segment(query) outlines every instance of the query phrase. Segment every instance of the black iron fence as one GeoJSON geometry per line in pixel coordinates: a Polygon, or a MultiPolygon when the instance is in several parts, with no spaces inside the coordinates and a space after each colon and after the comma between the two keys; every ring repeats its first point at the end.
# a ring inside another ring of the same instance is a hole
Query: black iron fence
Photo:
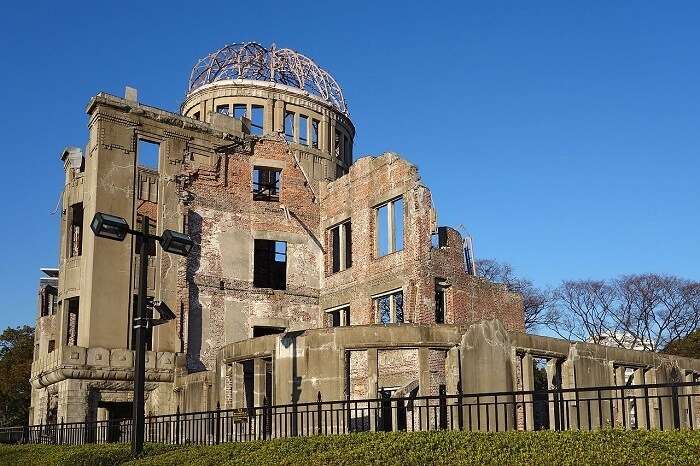
{"type": "MultiPolygon", "coordinates": [[[[320,392],[316,402],[184,413],[146,417],[145,441],[173,444],[213,444],[301,436],[340,434],[367,431],[417,431],[438,430],[499,431],[522,430],[591,430],[610,426],[626,429],[695,429],[700,427],[700,381],[687,383],[597,387],[446,395],[443,390],[439,396],[393,397],[358,400],[322,401],[320,392]]],[[[91,443],[130,442],[132,419],[38,425],[0,429],[0,443],[39,443],[69,445],[91,443]]]]}

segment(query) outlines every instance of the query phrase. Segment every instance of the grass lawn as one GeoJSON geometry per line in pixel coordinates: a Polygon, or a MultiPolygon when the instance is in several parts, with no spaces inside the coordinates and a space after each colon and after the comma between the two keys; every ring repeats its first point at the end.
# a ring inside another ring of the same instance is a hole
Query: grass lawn
{"type": "Polygon", "coordinates": [[[488,433],[453,432],[365,433],[337,436],[299,438],[224,444],[216,446],[172,446],[147,444],[143,457],[133,461],[129,458],[129,445],[93,445],[69,447],[42,445],[0,445],[0,465],[110,465],[117,464],[140,465],[208,465],[231,464],[270,465],[364,465],[371,464],[394,465],[440,464],[497,464],[501,465],[528,464],[564,464],[571,465],[594,464],[627,465],[700,465],[700,431],[624,431],[608,429],[594,432],[522,432],[488,433]]]}

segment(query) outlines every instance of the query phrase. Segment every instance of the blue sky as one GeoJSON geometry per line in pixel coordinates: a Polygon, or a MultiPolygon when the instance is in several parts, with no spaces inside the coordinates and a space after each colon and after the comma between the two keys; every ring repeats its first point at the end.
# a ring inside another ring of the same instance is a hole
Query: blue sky
{"type": "Polygon", "coordinates": [[[137,87],[142,102],[175,111],[182,99],[190,70],[197,59],[230,42],[253,41],[298,49],[330,71],[343,87],[357,131],[355,154],[378,154],[387,150],[397,151],[418,165],[425,183],[431,187],[441,224],[461,225],[474,236],[476,256],[509,261],[519,273],[546,287],[567,279],[612,277],[622,273],[659,272],[700,280],[699,212],[700,92],[699,80],[700,3],[694,2],[522,2],[394,2],[196,2],[40,2],[16,2],[2,14],[0,94],[4,109],[2,130],[4,176],[0,188],[4,199],[0,327],[34,322],[38,268],[57,264],[58,216],[53,214],[64,182],[59,154],[63,146],[86,144],[85,105],[99,90],[122,95],[125,84],[137,87]]]}

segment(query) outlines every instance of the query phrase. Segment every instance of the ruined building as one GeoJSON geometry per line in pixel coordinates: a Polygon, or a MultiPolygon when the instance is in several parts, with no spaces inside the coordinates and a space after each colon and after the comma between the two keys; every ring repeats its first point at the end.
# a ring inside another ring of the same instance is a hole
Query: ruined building
{"type": "Polygon", "coordinates": [[[449,392],[510,389],[532,386],[532,358],[545,359],[550,382],[566,385],[621,383],[628,368],[642,381],[697,378],[700,362],[525,335],[521,297],[475,276],[461,235],[453,228],[439,226],[429,189],[422,184],[417,168],[397,154],[353,157],[355,130],[341,88],[330,74],[298,52],[250,43],[229,45],[196,63],[179,113],[140,104],[135,90],[127,88],[125,98],[99,93],[87,103],[88,136],[85,148],[67,147],[60,156],[65,171],[57,271],[46,271],[59,281],[41,285],[32,385],[31,423],[114,419],[130,416],[134,357],[131,326],[137,287],[138,244],[134,238],[119,242],[96,238],[88,226],[97,211],[125,217],[134,228],[148,221],[152,231],[174,230],[188,233],[197,244],[188,258],[182,258],[155,248],[149,251],[148,294],[168,304],[178,318],[150,331],[146,363],[147,413],[161,414],[221,407],[241,407],[315,400],[319,391],[325,400],[449,392]]]}

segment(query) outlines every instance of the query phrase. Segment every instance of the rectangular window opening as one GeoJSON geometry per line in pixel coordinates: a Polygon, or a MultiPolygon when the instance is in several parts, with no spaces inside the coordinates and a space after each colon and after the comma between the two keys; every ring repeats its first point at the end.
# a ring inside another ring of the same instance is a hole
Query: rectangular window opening
{"type": "Polygon", "coordinates": [[[220,114],[227,115],[227,117],[230,113],[229,112],[230,107],[229,104],[224,104],[222,105],[217,105],[216,108],[216,112],[220,114]]]}
{"type": "Polygon", "coordinates": [[[318,120],[312,119],[311,128],[311,146],[314,148],[319,148],[319,127],[320,123],[318,120]]]}
{"type": "Polygon", "coordinates": [[[84,212],[82,203],[78,203],[71,206],[71,227],[69,255],[71,257],[81,256],[82,252],[83,226],[83,220],[84,212]]]}
{"type": "Polygon", "coordinates": [[[403,297],[403,293],[401,289],[396,291],[381,295],[374,298],[374,305],[377,322],[383,324],[398,323],[402,323],[405,321],[403,297]]]}
{"type": "Polygon", "coordinates": [[[331,267],[332,274],[352,267],[352,230],[351,221],[349,220],[329,229],[332,262],[331,267]]]}
{"type": "Polygon", "coordinates": [[[446,300],[447,296],[446,292],[447,284],[442,280],[436,280],[435,289],[435,322],[439,324],[444,324],[446,316],[446,300]]]}
{"type": "Polygon", "coordinates": [[[335,133],[335,140],[334,138],[335,144],[335,154],[336,158],[341,159],[343,158],[343,140],[342,135],[340,131],[336,130],[335,133]]]}
{"type": "Polygon", "coordinates": [[[195,112],[192,116],[192,118],[196,120],[200,120],[200,112],[195,112]]]}
{"type": "Polygon", "coordinates": [[[68,306],[67,307],[67,325],[66,344],[70,346],[74,346],[78,344],[78,334],[79,312],[79,297],[75,297],[67,299],[68,306]]]}
{"type": "Polygon", "coordinates": [[[44,289],[41,295],[41,307],[40,314],[42,317],[56,314],[58,299],[58,290],[54,287],[48,284],[44,289]]]}
{"type": "Polygon", "coordinates": [[[233,104],[233,111],[232,116],[237,119],[242,119],[240,118],[246,117],[247,107],[245,104],[233,104]]]}
{"type": "Polygon", "coordinates": [[[294,112],[285,111],[284,124],[284,132],[286,140],[290,142],[294,141],[294,112]]]}
{"type": "Polygon", "coordinates": [[[287,243],[282,241],[256,239],[254,243],[254,269],[253,286],[257,288],[269,288],[282,290],[286,289],[287,243]]]}
{"type": "Polygon", "coordinates": [[[252,105],[251,125],[253,134],[259,135],[263,135],[264,119],[264,106],[256,105],[252,105]]]}
{"type": "Polygon", "coordinates": [[[281,174],[281,169],[275,168],[255,166],[253,172],[253,200],[272,201],[279,201],[281,174]]]}
{"type": "Polygon", "coordinates": [[[304,145],[309,145],[308,138],[307,139],[308,131],[308,117],[304,115],[299,115],[299,142],[304,145]]]}
{"type": "Polygon", "coordinates": [[[349,304],[341,307],[327,310],[325,311],[326,313],[327,325],[331,327],[350,326],[350,309],[349,304]]]}
{"type": "Polygon", "coordinates": [[[55,349],[55,339],[54,341],[53,339],[48,341],[48,353],[52,353],[55,349]]]}
{"type": "Polygon", "coordinates": [[[150,169],[157,171],[159,166],[159,154],[160,144],[155,142],[139,138],[137,148],[137,155],[138,165],[150,169]]]}
{"type": "Polygon", "coordinates": [[[376,227],[375,236],[376,244],[375,248],[377,256],[380,257],[402,250],[404,245],[404,218],[403,198],[399,197],[375,208],[376,214],[376,227]]]}
{"type": "Polygon", "coordinates": [[[257,337],[277,334],[284,333],[286,329],[284,327],[266,326],[253,326],[253,337],[257,337]]]}

